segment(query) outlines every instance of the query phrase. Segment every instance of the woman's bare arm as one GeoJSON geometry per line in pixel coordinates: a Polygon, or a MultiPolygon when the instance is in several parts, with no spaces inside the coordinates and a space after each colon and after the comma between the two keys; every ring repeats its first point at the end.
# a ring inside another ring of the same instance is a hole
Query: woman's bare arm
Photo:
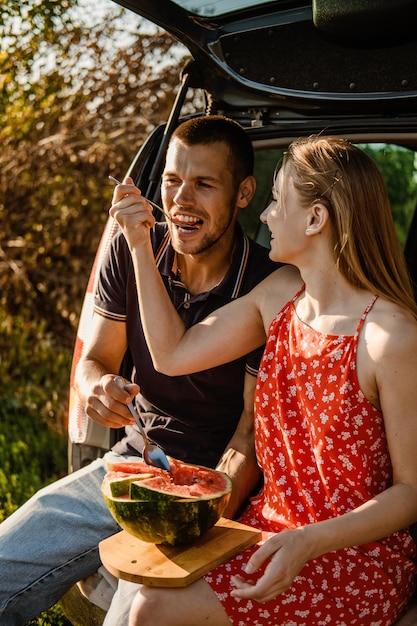
{"type": "MultiPolygon", "coordinates": [[[[296,292],[298,278],[295,283],[290,279],[280,281],[269,277],[248,294],[217,310],[203,321],[187,330],[172,304],[156,265],[150,241],[149,230],[154,222],[149,205],[141,196],[139,190],[129,184],[129,194],[123,193],[127,189],[123,184],[116,188],[110,213],[120,224],[130,249],[135,273],[142,324],[155,369],[170,376],[193,373],[228,362],[248,353],[262,345],[265,341],[264,311],[259,307],[268,300],[265,294],[276,289],[276,284],[280,284],[280,296],[274,300],[275,312],[296,292]]],[[[281,272],[285,275],[294,276],[294,269],[283,268],[276,271],[271,277],[281,272]]]]}

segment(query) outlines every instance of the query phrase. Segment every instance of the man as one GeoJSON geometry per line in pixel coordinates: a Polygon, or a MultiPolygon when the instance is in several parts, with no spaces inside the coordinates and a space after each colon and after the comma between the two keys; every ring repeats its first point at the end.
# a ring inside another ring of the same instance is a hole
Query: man
{"type": "MultiPolygon", "coordinates": [[[[144,445],[126,406],[134,397],[149,437],[163,448],[168,455],[193,463],[219,467],[230,474],[236,486],[227,514],[232,517],[259,477],[253,453],[252,427],[253,393],[260,354],[253,354],[223,366],[189,376],[167,377],[154,370],[141,328],[131,256],[124,235],[117,233],[101,270],[95,301],[94,331],[76,373],[76,385],[90,418],[109,427],[125,427],[126,435],[114,448],[114,452],[124,455],[139,455],[144,445]],[[134,365],[132,381],[124,391],[113,381],[128,348],[134,365]]],[[[245,293],[278,266],[268,260],[268,251],[248,240],[236,222],[239,210],[249,204],[255,190],[252,145],[239,125],[222,117],[213,116],[189,120],[178,127],[169,145],[162,183],[162,203],[173,221],[155,225],[151,232],[151,241],[162,279],[173,303],[188,327],[223,304],[245,293]]],[[[107,468],[104,457],[41,491],[0,525],[0,571],[8,573],[0,578],[0,625],[11,626],[23,624],[58,600],[75,582],[94,573],[99,566],[98,542],[119,530],[109,513],[100,492],[100,484],[107,468]]],[[[114,626],[125,618],[113,605],[106,623],[114,626]]]]}

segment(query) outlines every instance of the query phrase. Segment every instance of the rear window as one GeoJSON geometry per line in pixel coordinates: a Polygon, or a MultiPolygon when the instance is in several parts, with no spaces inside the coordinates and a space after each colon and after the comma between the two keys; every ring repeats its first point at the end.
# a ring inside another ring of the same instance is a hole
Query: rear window
{"type": "MultiPolygon", "coordinates": [[[[417,151],[391,143],[360,143],[356,144],[369,154],[376,163],[382,174],[386,185],[392,208],[397,234],[403,249],[405,249],[417,203],[417,151]]],[[[255,150],[255,169],[254,173],[257,181],[257,189],[254,199],[249,207],[241,212],[239,220],[247,234],[269,248],[269,234],[268,229],[260,224],[259,217],[261,213],[270,201],[273,176],[277,164],[281,159],[285,148],[263,148],[255,150]]]]}
{"type": "Polygon", "coordinates": [[[173,2],[187,11],[203,17],[218,16],[248,8],[260,5],[275,4],[276,6],[280,2],[265,2],[261,0],[178,0],[173,2]]]}

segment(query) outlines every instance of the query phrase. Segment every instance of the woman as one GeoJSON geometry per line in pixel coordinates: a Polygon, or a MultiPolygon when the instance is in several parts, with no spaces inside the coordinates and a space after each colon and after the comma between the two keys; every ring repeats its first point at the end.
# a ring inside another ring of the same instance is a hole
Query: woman
{"type": "MultiPolygon", "coordinates": [[[[264,486],[245,511],[241,520],[265,531],[263,544],[245,552],[184,589],[159,589],[143,587],[132,608],[129,625],[163,624],[172,626],[248,624],[254,626],[389,625],[399,618],[412,594],[416,578],[416,548],[407,527],[417,520],[417,311],[403,259],[394,230],[389,203],[381,176],[372,161],[356,147],[340,138],[312,137],[292,143],[274,183],[272,202],[262,215],[271,232],[271,259],[288,263],[248,294],[186,331],[165,295],[149,249],[147,230],[152,221],[148,207],[131,186],[116,190],[111,213],[121,225],[130,246],[136,274],[139,302],[147,339],[156,368],[170,375],[183,374],[220,364],[267,342],[258,378],[255,407],[255,436],[257,457],[264,476],[264,486]]],[[[171,212],[178,210],[181,189],[172,194],[171,212]]],[[[191,218],[198,207],[187,207],[191,218]]]]}

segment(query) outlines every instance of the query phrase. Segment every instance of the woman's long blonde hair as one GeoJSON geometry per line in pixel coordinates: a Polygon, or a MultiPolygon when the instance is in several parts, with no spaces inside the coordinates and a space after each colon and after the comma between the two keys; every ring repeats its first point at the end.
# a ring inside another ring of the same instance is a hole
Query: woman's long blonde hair
{"type": "Polygon", "coordinates": [[[293,141],[284,158],[284,164],[290,163],[294,176],[294,183],[306,206],[319,199],[323,199],[329,210],[332,227],[334,257],[339,270],[349,283],[357,287],[367,289],[410,310],[417,318],[417,307],[405,261],[395,230],[390,204],[383,179],[376,165],[368,155],[350,142],[338,137],[311,136],[293,141]]]}

